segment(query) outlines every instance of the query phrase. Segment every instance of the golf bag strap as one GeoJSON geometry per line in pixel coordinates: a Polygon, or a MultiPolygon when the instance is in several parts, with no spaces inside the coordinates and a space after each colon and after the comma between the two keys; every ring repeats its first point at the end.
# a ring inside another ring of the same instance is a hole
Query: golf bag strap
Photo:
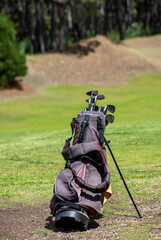
{"type": "Polygon", "coordinates": [[[61,153],[66,161],[71,160],[73,160],[80,156],[82,156],[88,154],[89,152],[98,151],[98,148],[96,142],[84,143],[79,143],[74,145],[70,147],[70,141],[68,140],[67,139],[64,147],[61,153]]]}
{"type": "Polygon", "coordinates": [[[66,141],[69,141],[70,142],[73,136],[76,122],[76,118],[73,118],[71,124],[72,136],[66,141]]]}
{"type": "Polygon", "coordinates": [[[108,167],[107,166],[106,164],[105,169],[105,174],[106,174],[103,182],[96,186],[93,186],[84,182],[81,178],[77,176],[76,172],[72,169],[68,163],[67,161],[66,166],[66,167],[70,169],[72,171],[73,175],[74,178],[76,182],[80,187],[85,189],[94,193],[104,193],[108,188],[110,184],[110,172],[108,167]]]}
{"type": "Polygon", "coordinates": [[[88,126],[89,118],[90,120],[90,115],[85,115],[84,120],[81,125],[81,128],[78,140],[78,143],[80,143],[84,142],[86,131],[86,127],[88,126]]]}
{"type": "Polygon", "coordinates": [[[104,128],[102,124],[101,118],[98,116],[97,121],[97,129],[99,133],[99,140],[101,146],[104,142],[104,128]]]}

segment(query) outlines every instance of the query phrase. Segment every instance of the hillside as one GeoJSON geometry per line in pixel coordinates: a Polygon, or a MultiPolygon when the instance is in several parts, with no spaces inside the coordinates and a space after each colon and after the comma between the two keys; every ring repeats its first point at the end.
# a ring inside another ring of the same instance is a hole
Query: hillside
{"type": "Polygon", "coordinates": [[[65,54],[56,53],[52,53],[32,55],[27,56],[28,73],[27,75],[17,88],[7,89],[0,92],[0,99],[8,98],[26,95],[35,94],[37,87],[45,85],[55,85],[53,86],[62,85],[93,85],[114,86],[122,84],[126,80],[130,79],[132,76],[136,75],[160,73],[161,71],[161,35],[155,36],[126,40],[120,44],[113,42],[109,39],[103,36],[97,36],[93,38],[76,43],[66,49],[65,54]]]}
{"type": "MultiPolygon", "coordinates": [[[[29,69],[28,72],[27,81],[35,85],[48,84],[56,85],[67,84],[73,84],[80,85],[78,84],[99,85],[101,84],[106,85],[117,85],[124,81],[127,76],[150,73],[159,72],[159,66],[155,66],[155,62],[148,60],[143,54],[136,52],[134,46],[127,45],[128,41],[126,43],[120,44],[115,43],[108,39],[102,36],[97,36],[88,40],[81,41],[80,43],[72,45],[71,47],[66,50],[65,54],[53,53],[46,54],[42,55],[28,56],[27,60],[29,69]]],[[[161,36],[159,36],[160,44],[161,42],[161,36]]],[[[144,41],[140,38],[140,42],[144,41]]],[[[132,42],[130,39],[130,43],[132,42]]]]}

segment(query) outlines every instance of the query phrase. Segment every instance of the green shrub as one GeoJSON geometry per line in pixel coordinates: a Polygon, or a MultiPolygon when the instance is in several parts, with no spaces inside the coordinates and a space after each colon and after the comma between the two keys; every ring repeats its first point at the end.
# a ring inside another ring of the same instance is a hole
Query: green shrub
{"type": "Polygon", "coordinates": [[[26,37],[23,41],[19,43],[20,45],[21,50],[23,53],[27,53],[32,54],[34,53],[34,48],[32,42],[29,37],[26,37]]]}
{"type": "Polygon", "coordinates": [[[118,28],[115,28],[113,29],[109,32],[107,34],[108,37],[113,40],[117,42],[120,42],[120,34],[118,28]]]}
{"type": "Polygon", "coordinates": [[[145,28],[144,28],[142,23],[140,23],[134,22],[134,24],[133,22],[129,31],[126,36],[127,38],[131,38],[140,37],[153,35],[154,33],[153,29],[148,26],[145,28]]]}
{"type": "Polygon", "coordinates": [[[6,87],[6,86],[11,84],[15,81],[15,77],[18,76],[23,76],[26,74],[27,68],[25,64],[26,62],[25,54],[21,51],[16,41],[16,33],[12,23],[5,14],[0,14],[0,87],[6,87]]]}

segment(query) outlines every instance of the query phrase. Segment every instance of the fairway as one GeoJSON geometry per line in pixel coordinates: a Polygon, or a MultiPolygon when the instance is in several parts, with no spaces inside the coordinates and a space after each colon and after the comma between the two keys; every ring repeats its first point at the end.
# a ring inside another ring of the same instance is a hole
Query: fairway
{"type": "MultiPolygon", "coordinates": [[[[93,239],[91,236],[93,230],[95,239],[106,239],[106,235],[112,239],[154,239],[159,236],[160,225],[159,220],[160,215],[159,210],[160,199],[161,169],[161,110],[161,99],[160,95],[161,85],[161,75],[144,75],[131,79],[120,86],[110,87],[96,87],[100,94],[104,94],[107,99],[100,101],[99,105],[114,104],[116,107],[115,120],[113,124],[107,126],[105,133],[106,138],[111,141],[110,145],[129,188],[143,217],[142,222],[137,218],[137,214],[131,202],[109,153],[107,149],[107,158],[111,173],[111,180],[113,195],[103,210],[103,218],[96,220],[100,226],[94,230],[91,229],[86,232],[81,232],[81,238],[86,239],[93,239]]],[[[15,208],[23,206],[33,207],[42,205],[49,206],[55,179],[58,173],[64,166],[65,162],[61,155],[61,151],[64,144],[65,140],[71,136],[70,123],[73,117],[77,116],[78,112],[86,107],[86,91],[93,89],[93,86],[48,86],[39,88],[39,94],[35,96],[22,97],[12,100],[5,100],[0,103],[0,183],[0,208],[15,208]]],[[[55,231],[49,228],[38,227],[31,230],[39,234],[40,239],[44,236],[48,236],[48,239],[58,239],[55,231]]],[[[67,238],[63,238],[63,233],[59,233],[61,239],[79,239],[80,233],[76,232],[74,233],[67,233],[67,238]]],[[[48,208],[46,218],[50,216],[48,208]]]]}

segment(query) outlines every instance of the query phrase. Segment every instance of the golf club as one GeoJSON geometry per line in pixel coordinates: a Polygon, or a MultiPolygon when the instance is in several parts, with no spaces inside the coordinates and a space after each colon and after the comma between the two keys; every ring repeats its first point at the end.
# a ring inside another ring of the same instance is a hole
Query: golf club
{"type": "Polygon", "coordinates": [[[98,91],[96,90],[93,90],[86,92],[86,96],[87,95],[91,96],[91,101],[87,103],[89,103],[89,105],[88,109],[91,110],[91,105],[93,100],[93,96],[94,96],[98,95],[98,91]]]}
{"type": "Polygon", "coordinates": [[[105,121],[106,125],[109,123],[113,123],[114,119],[114,116],[109,114],[108,113],[105,117],[105,121]]]}
{"type": "Polygon", "coordinates": [[[93,110],[94,106],[91,107],[91,111],[98,111],[99,109],[99,108],[96,104],[95,109],[96,110],[93,110]]]}
{"type": "Polygon", "coordinates": [[[88,104],[88,110],[92,109],[91,108],[91,103],[92,105],[91,98],[87,99],[86,101],[88,104]]]}
{"type": "Polygon", "coordinates": [[[104,111],[104,107],[100,106],[99,111],[99,112],[103,112],[104,111]]]}
{"type": "Polygon", "coordinates": [[[112,113],[116,112],[115,111],[115,106],[113,105],[106,105],[103,112],[105,116],[107,112],[107,110],[111,112],[112,113]]]}
{"type": "Polygon", "coordinates": [[[103,95],[98,95],[96,96],[95,96],[93,101],[94,101],[93,109],[91,110],[95,111],[95,108],[97,100],[101,100],[105,99],[105,96],[103,95]]]}

